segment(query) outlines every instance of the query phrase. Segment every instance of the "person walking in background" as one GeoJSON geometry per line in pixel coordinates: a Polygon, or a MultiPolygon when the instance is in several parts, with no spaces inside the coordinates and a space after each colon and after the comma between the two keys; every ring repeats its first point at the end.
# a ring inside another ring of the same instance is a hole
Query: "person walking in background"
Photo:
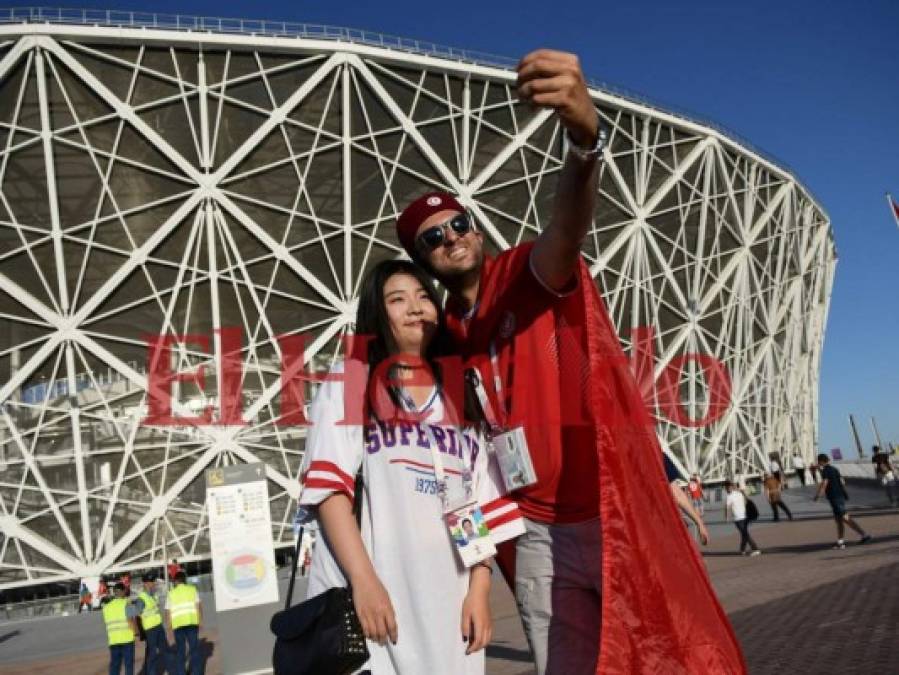
{"type": "Polygon", "coordinates": [[[838,549],[845,549],[844,534],[846,524],[860,535],[859,543],[863,544],[869,542],[872,537],[862,529],[848,513],[846,505],[848,495],[845,489],[842,477],[838,469],[830,464],[830,459],[827,454],[822,453],[817,456],[818,464],[820,468],[822,480],[813,500],[817,501],[823,493],[827,498],[831,506],[837,529],[838,538],[833,548],[838,549]]]}
{"type": "Polygon", "coordinates": [[[156,595],[156,578],[155,574],[147,572],[142,577],[143,588],[133,603],[139,616],[145,637],[145,675],[155,675],[164,669],[166,656],[169,647],[156,595]]]}
{"type": "Polygon", "coordinates": [[[747,506],[747,499],[744,493],[738,488],[737,484],[728,480],[725,485],[727,493],[725,505],[725,521],[728,517],[728,514],[732,515],[734,523],[740,534],[740,553],[744,555],[756,556],[760,555],[761,551],[749,533],[749,527],[750,521],[747,506]]]}
{"type": "Polygon", "coordinates": [[[801,454],[797,452],[792,458],[793,466],[802,486],[806,486],[807,482],[806,477],[806,466],[801,454]]]}
{"type": "Polygon", "coordinates": [[[781,491],[781,483],[776,477],[769,473],[765,473],[763,479],[763,486],[765,494],[772,509],[773,515],[773,521],[779,522],[779,515],[778,508],[783,509],[789,520],[794,520],[790,510],[782,500],[781,491]]]}
{"type": "Polygon", "coordinates": [[[701,480],[698,474],[693,473],[688,483],[687,488],[693,507],[700,516],[704,516],[704,494],[701,480]]]}
{"type": "Polygon", "coordinates": [[[134,663],[135,641],[138,631],[135,620],[136,609],[131,606],[126,597],[124,584],[119,582],[114,584],[113,589],[114,597],[103,606],[102,613],[106,629],[110,653],[109,675],[119,675],[123,667],[125,675],[134,675],[134,663]]]}
{"type": "Polygon", "coordinates": [[[782,489],[786,489],[783,470],[778,453],[771,453],[769,456],[769,472],[781,482],[782,489]]]}
{"type": "Polygon", "coordinates": [[[183,570],[179,570],[174,578],[175,587],[169,592],[166,604],[166,612],[169,626],[173,634],[176,647],[176,663],[174,675],[185,675],[185,661],[189,650],[190,667],[190,675],[203,675],[204,661],[199,649],[198,635],[201,622],[201,612],[200,601],[196,587],[186,583],[186,576],[183,570]]]}
{"type": "Polygon", "coordinates": [[[897,485],[896,472],[890,461],[887,453],[881,451],[880,446],[874,445],[872,448],[872,461],[875,467],[875,474],[877,479],[885,489],[889,501],[891,505],[897,503],[897,493],[896,489],[897,485]]]}
{"type": "Polygon", "coordinates": [[[173,558],[167,566],[167,573],[168,579],[170,584],[174,583],[174,580],[178,573],[182,569],[177,560],[178,559],[173,558]]]}
{"type": "Polygon", "coordinates": [[[80,614],[86,606],[88,612],[92,611],[92,603],[93,599],[90,591],[86,584],[82,581],[79,594],[79,608],[78,613],[80,614]]]}

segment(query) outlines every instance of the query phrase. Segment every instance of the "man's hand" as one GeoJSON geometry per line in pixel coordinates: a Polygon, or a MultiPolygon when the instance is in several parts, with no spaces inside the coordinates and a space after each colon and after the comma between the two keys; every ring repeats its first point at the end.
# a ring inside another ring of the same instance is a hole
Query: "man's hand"
{"type": "Polygon", "coordinates": [[[574,143],[582,147],[591,147],[595,144],[599,130],[597,113],[588,92],[577,55],[541,48],[526,55],[517,66],[518,78],[517,82],[519,99],[537,106],[550,108],[556,111],[574,143]]]}
{"type": "MultiPolygon", "coordinates": [[[[580,258],[580,250],[593,218],[596,198],[597,156],[586,162],[568,152],[557,186],[551,220],[538,237],[531,254],[531,265],[534,275],[547,287],[558,294],[568,288],[575,276],[580,258]]],[[[518,65],[518,95],[522,101],[555,110],[573,143],[582,148],[594,148],[599,132],[599,120],[585,83],[576,55],[543,49],[527,54],[518,65]]]]}

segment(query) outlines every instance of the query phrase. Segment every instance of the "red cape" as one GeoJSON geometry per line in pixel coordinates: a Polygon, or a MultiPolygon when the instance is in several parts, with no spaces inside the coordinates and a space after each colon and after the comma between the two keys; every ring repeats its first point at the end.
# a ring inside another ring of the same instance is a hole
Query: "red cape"
{"type": "MultiPolygon", "coordinates": [[[[556,324],[579,328],[573,334],[579,336],[578,352],[588,355],[589,369],[584,394],[589,426],[594,430],[598,455],[600,519],[603,537],[603,585],[600,660],[596,673],[657,673],[666,675],[739,674],[747,672],[739,644],[710,584],[702,558],[684,526],[664,474],[661,451],[651,419],[602,300],[583,260],[577,273],[584,292],[561,298],[552,306],[556,324]]],[[[545,382],[529,382],[520,367],[514,378],[512,396],[537,396],[548,417],[563,420],[562,401],[545,382]]],[[[522,272],[520,266],[528,263],[530,246],[524,244],[486,263],[481,282],[491,283],[490,271],[509,276],[522,272]]],[[[507,581],[514,578],[514,546],[501,547],[499,562],[507,581]]],[[[460,326],[449,311],[450,327],[458,334],[460,326]]],[[[481,307],[478,316],[496,309],[481,307]]],[[[481,285],[481,298],[491,293],[481,285]]]]}

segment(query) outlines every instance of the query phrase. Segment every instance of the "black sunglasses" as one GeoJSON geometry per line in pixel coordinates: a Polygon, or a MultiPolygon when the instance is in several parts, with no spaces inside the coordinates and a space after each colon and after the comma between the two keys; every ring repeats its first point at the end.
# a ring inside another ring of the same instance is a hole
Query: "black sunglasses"
{"type": "Polygon", "coordinates": [[[428,252],[433,251],[444,243],[446,239],[446,227],[451,228],[455,234],[461,237],[465,235],[473,229],[472,223],[470,217],[464,213],[460,213],[445,222],[435,225],[420,233],[416,240],[428,252]]]}

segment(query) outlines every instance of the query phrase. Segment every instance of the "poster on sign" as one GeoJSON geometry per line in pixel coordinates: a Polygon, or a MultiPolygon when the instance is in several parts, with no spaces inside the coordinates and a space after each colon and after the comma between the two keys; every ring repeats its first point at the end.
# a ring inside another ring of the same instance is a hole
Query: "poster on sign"
{"type": "Polygon", "coordinates": [[[257,463],[214,468],[206,472],[207,494],[207,506],[216,608],[219,613],[279,601],[268,495],[264,464],[257,463]]]}

